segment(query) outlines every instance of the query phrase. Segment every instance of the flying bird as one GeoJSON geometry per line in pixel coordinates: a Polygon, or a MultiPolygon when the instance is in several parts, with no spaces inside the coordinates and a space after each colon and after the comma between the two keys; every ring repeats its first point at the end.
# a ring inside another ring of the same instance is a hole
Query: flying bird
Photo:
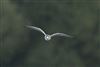
{"type": "Polygon", "coordinates": [[[55,33],[50,35],[45,33],[42,29],[34,26],[27,26],[25,27],[30,28],[40,32],[44,34],[44,39],[47,41],[51,40],[52,37],[57,36],[61,36],[68,37],[72,37],[72,36],[62,33],[55,33]]]}

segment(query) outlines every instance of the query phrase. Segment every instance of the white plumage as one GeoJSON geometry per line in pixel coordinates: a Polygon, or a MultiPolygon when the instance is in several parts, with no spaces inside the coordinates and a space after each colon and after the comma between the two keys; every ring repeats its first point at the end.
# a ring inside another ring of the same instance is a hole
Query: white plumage
{"type": "Polygon", "coordinates": [[[44,39],[48,41],[49,40],[53,37],[56,36],[61,36],[68,37],[72,37],[72,36],[62,33],[56,33],[49,35],[45,33],[42,29],[34,26],[25,26],[27,27],[41,32],[44,34],[44,39]]]}

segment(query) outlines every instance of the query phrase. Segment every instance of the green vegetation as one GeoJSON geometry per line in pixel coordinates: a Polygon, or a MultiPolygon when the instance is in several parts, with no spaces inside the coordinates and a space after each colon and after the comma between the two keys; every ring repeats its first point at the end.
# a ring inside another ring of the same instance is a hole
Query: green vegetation
{"type": "Polygon", "coordinates": [[[37,0],[0,0],[0,66],[3,67],[100,67],[100,2],[97,0],[50,0],[45,1],[37,0]],[[25,27],[25,25],[33,25],[41,28],[50,34],[57,32],[62,32],[74,36],[74,38],[66,38],[60,37],[62,38],[56,37],[54,38],[50,41],[45,41],[42,34],[36,31],[34,31],[25,27]]]}

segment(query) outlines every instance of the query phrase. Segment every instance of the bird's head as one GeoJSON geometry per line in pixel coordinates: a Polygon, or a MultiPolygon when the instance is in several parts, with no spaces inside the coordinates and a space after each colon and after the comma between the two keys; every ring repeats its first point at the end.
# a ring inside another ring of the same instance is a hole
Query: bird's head
{"type": "Polygon", "coordinates": [[[48,41],[52,38],[51,37],[50,35],[47,35],[43,38],[46,38],[44,39],[48,41]]]}

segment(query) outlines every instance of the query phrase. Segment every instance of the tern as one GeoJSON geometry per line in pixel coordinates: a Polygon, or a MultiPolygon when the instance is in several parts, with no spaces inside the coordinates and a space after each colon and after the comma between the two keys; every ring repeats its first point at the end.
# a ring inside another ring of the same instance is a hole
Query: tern
{"type": "Polygon", "coordinates": [[[44,39],[47,41],[51,40],[52,37],[57,36],[61,36],[68,37],[72,37],[72,36],[62,33],[55,33],[50,35],[45,33],[41,28],[33,26],[26,26],[27,28],[31,28],[32,29],[40,32],[44,34],[44,39]]]}

